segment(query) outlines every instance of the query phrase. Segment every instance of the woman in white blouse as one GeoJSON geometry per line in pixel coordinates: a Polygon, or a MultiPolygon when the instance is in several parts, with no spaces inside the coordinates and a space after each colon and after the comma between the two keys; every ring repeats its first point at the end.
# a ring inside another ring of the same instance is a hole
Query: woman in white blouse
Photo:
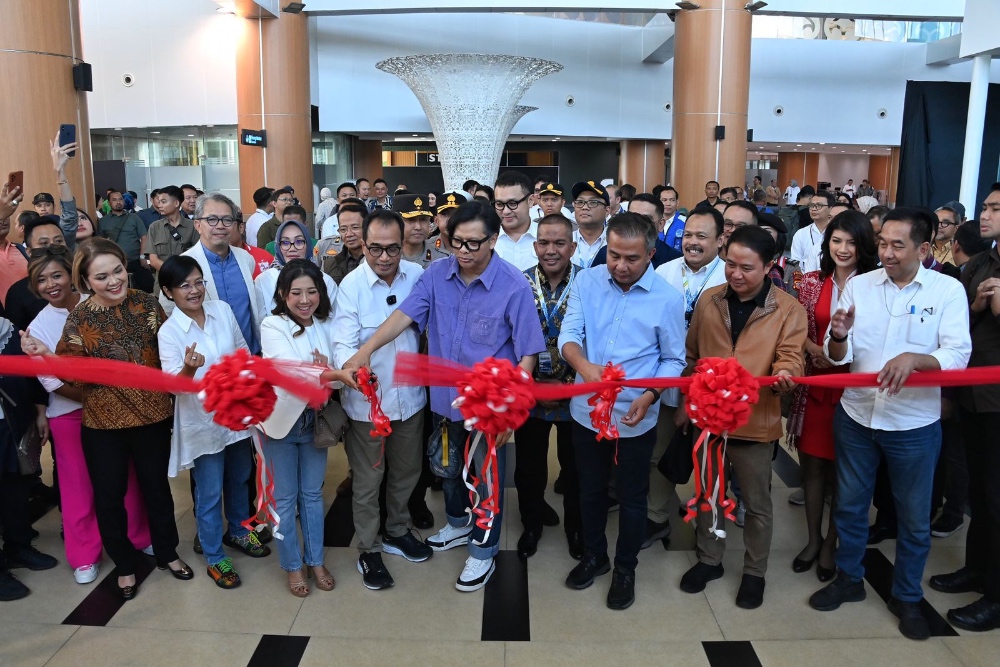
{"type": "MultiPolygon", "coordinates": [[[[92,583],[97,577],[103,548],[96,517],[93,488],[84,456],[81,439],[82,406],[80,401],[83,388],[66,384],[54,377],[39,377],[40,382],[49,393],[49,403],[46,414],[49,419],[61,499],[61,507],[67,562],[73,568],[76,582],[82,584],[92,583]]],[[[28,267],[29,290],[49,303],[30,324],[23,341],[35,339],[51,350],[55,349],[61,338],[68,313],[87,297],[72,288],[72,256],[66,246],[56,245],[34,251],[28,267]]],[[[130,468],[125,504],[128,517],[129,539],[136,548],[149,552],[151,542],[147,514],[134,471],[130,468]]]]}
{"type": "MultiPolygon", "coordinates": [[[[294,220],[290,220],[281,224],[277,231],[275,245],[275,260],[271,267],[261,272],[254,281],[256,289],[260,296],[260,302],[265,307],[268,314],[272,314],[279,303],[276,291],[279,274],[287,262],[297,259],[304,259],[309,260],[312,256],[312,241],[308,231],[305,226],[294,220]]],[[[323,277],[331,304],[335,299],[337,288],[336,283],[324,272],[323,277]]]]}
{"type": "MultiPolygon", "coordinates": [[[[232,431],[214,422],[195,394],[180,394],[176,398],[168,474],[174,478],[181,470],[190,469],[194,484],[195,514],[199,538],[208,567],[206,572],[221,589],[232,589],[242,583],[230,559],[223,550],[223,544],[240,550],[254,558],[270,555],[270,549],[260,543],[256,534],[241,524],[249,518],[248,485],[252,472],[252,448],[248,432],[232,431]],[[225,522],[221,515],[225,498],[225,522]]],[[[205,300],[205,281],[200,267],[195,259],[185,256],[174,256],[167,259],[158,271],[158,281],[163,294],[176,305],[171,315],[157,333],[162,370],[200,380],[210,367],[223,357],[247,346],[230,306],[222,300],[205,300]]]]}
{"type": "MultiPolygon", "coordinates": [[[[323,537],[324,519],[322,489],[326,471],[327,449],[314,446],[315,413],[303,400],[277,388],[278,401],[270,417],[259,426],[265,437],[264,453],[273,470],[275,502],[279,521],[275,531],[281,569],[287,572],[290,591],[297,597],[305,597],[309,592],[303,565],[308,565],[319,589],[332,590],[335,581],[325,566],[323,537]],[[298,507],[302,533],[301,548],[296,523],[295,509],[298,507]]],[[[351,373],[329,368],[333,345],[332,306],[323,273],[316,265],[302,258],[287,262],[277,279],[275,314],[264,319],[260,327],[263,357],[315,364],[319,369],[302,371],[324,383],[339,381],[353,388],[357,387],[351,373]]]]}

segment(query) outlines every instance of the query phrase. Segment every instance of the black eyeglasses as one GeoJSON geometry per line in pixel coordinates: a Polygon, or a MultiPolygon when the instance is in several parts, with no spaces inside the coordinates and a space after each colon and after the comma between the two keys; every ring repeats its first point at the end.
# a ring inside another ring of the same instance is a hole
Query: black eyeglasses
{"type": "Polygon", "coordinates": [[[36,259],[47,255],[56,256],[61,256],[72,252],[67,246],[59,244],[54,244],[52,245],[30,249],[29,256],[32,259],[36,259]]]}
{"type": "Polygon", "coordinates": [[[374,257],[380,257],[384,252],[388,257],[393,258],[399,255],[401,251],[401,246],[396,244],[388,246],[370,245],[365,244],[365,246],[369,252],[374,257]]]}
{"type": "Polygon", "coordinates": [[[607,206],[603,200],[597,199],[578,199],[573,201],[574,206],[577,208],[583,208],[592,209],[596,208],[600,206],[607,206]]]}
{"type": "Polygon", "coordinates": [[[505,208],[512,211],[516,209],[520,204],[528,199],[531,195],[527,195],[519,200],[512,200],[504,202],[498,201],[493,202],[493,206],[497,212],[502,212],[505,208]]]}
{"type": "Polygon", "coordinates": [[[449,238],[449,244],[453,249],[458,250],[464,246],[469,252],[478,252],[483,244],[489,240],[492,236],[488,236],[481,239],[475,240],[462,240],[454,238],[449,238]]]}
{"type": "Polygon", "coordinates": [[[221,222],[224,227],[230,227],[237,222],[237,218],[230,216],[221,217],[215,216],[209,216],[207,217],[196,218],[198,220],[202,220],[207,222],[210,227],[216,227],[221,222]]]}
{"type": "Polygon", "coordinates": [[[301,249],[305,247],[307,243],[305,239],[299,238],[291,241],[284,239],[279,242],[279,246],[284,250],[287,250],[293,247],[297,249],[301,249]]]}

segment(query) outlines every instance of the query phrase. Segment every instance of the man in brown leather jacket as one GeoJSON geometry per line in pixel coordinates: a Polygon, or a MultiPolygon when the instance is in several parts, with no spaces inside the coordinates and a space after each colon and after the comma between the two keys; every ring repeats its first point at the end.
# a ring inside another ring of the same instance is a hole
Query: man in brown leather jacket
{"type": "MultiPolygon", "coordinates": [[[[803,349],[807,334],[807,315],[795,298],[774,287],[768,277],[775,251],[774,240],[767,231],[755,226],[744,226],[733,231],[728,241],[725,272],[727,283],[705,291],[695,307],[687,337],[687,374],[692,373],[698,360],[709,357],[735,357],[754,376],[787,376],[772,386],[761,389],[759,402],[754,406],[748,423],[728,435],[727,457],[739,479],[746,510],[744,541],[746,548],[742,581],[736,600],[738,606],[749,609],[759,607],[763,602],[764,580],[772,535],[773,521],[770,487],[773,442],[782,436],[780,394],[791,390],[793,384],[787,377],[801,375],[804,367],[803,349]]],[[[708,581],[723,577],[724,535],[713,534],[712,511],[700,511],[697,520],[697,562],[682,578],[680,588],[689,594],[703,591],[708,581]]],[[[688,420],[685,411],[677,410],[678,427],[688,428],[688,420]]]]}

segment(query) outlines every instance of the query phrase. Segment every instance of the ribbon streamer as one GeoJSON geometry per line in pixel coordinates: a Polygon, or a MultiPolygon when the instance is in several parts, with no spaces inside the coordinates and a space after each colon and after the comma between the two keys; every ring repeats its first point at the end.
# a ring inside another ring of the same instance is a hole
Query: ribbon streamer
{"type": "MultiPolygon", "coordinates": [[[[613,411],[616,398],[623,388],[619,381],[625,380],[625,373],[621,366],[614,365],[608,361],[602,372],[602,381],[610,384],[588,398],[588,404],[592,406],[591,415],[591,424],[597,432],[597,440],[618,440],[620,435],[617,425],[613,423],[613,411]]],[[[617,447],[615,459],[617,463],[617,447]]]]}
{"type": "Polygon", "coordinates": [[[379,437],[381,441],[381,448],[379,460],[373,465],[372,469],[377,469],[384,459],[386,439],[392,432],[390,420],[384,413],[381,407],[379,392],[379,384],[377,376],[366,367],[361,367],[356,373],[356,379],[360,390],[370,405],[369,414],[369,421],[373,426],[369,433],[370,437],[379,437]]]}

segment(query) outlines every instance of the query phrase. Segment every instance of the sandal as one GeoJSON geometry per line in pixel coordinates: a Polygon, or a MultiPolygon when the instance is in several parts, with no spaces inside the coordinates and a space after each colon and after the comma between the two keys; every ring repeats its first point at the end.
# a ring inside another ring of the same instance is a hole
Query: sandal
{"type": "Polygon", "coordinates": [[[300,570],[292,572],[288,572],[288,584],[291,593],[297,597],[304,598],[309,594],[309,587],[306,578],[305,573],[300,570]]]}
{"type": "Polygon", "coordinates": [[[325,591],[332,591],[335,585],[335,581],[332,575],[323,564],[322,566],[310,567],[311,574],[316,581],[316,584],[319,589],[325,591]]]}

